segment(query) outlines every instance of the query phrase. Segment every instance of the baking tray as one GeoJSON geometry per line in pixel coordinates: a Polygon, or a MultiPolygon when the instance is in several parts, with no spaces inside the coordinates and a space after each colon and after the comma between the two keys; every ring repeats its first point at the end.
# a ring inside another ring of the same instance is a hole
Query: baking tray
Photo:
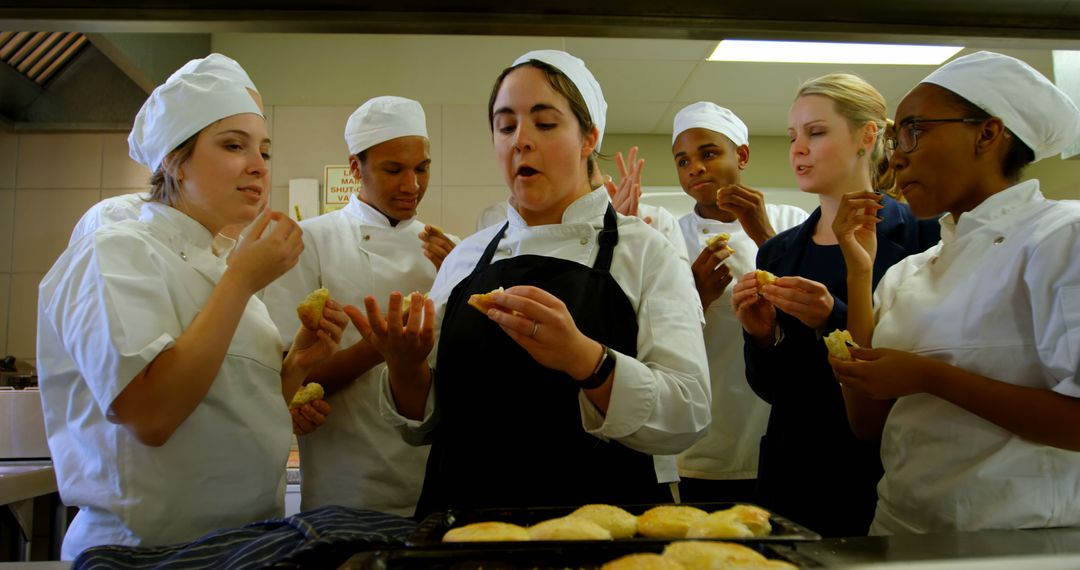
{"type": "MultiPolygon", "coordinates": [[[[415,548],[438,548],[442,549],[465,548],[475,548],[480,545],[491,546],[506,546],[508,542],[479,542],[445,543],[441,539],[449,529],[477,522],[492,521],[506,522],[524,526],[529,526],[549,519],[566,516],[578,507],[535,507],[525,508],[452,509],[427,515],[406,541],[406,545],[415,548]]],[[[710,539],[743,544],[752,543],[785,543],[815,541],[822,539],[819,534],[782,516],[773,513],[770,520],[773,530],[771,535],[760,537],[710,539]]],[[[582,543],[589,545],[600,545],[612,542],[628,542],[638,544],[650,544],[661,547],[671,540],[637,536],[631,538],[608,541],[559,541],[513,542],[526,548],[540,547],[553,544],[582,543]]],[[[726,502],[722,503],[683,503],[682,506],[691,506],[710,512],[727,509],[739,503],[726,502]]],[[[640,515],[656,504],[642,505],[626,505],[621,507],[635,515],[640,515]]]]}
{"type": "MultiPolygon", "coordinates": [[[[605,563],[628,554],[640,552],[662,552],[663,544],[642,544],[631,541],[602,541],[598,544],[566,543],[537,543],[539,547],[522,548],[525,543],[502,543],[494,548],[380,550],[359,553],[351,557],[340,566],[338,570],[597,570],[605,563]]],[[[760,543],[746,544],[768,558],[787,561],[801,568],[823,568],[820,563],[783,545],[760,543]]]]}

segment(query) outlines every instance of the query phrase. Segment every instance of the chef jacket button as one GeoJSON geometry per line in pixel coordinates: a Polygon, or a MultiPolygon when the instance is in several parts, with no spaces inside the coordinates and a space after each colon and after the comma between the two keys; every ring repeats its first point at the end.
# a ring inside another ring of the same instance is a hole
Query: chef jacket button
{"type": "Polygon", "coordinates": [[[187,256],[186,256],[185,252],[181,251],[180,253],[180,257],[185,261],[187,260],[187,256]]]}
{"type": "Polygon", "coordinates": [[[590,238],[584,237],[582,239],[581,237],[580,243],[581,245],[585,245],[588,244],[590,238]]]}
{"type": "Polygon", "coordinates": [[[705,234],[709,234],[708,229],[702,229],[702,233],[705,234]]]}
{"type": "Polygon", "coordinates": [[[507,255],[511,255],[512,253],[512,252],[511,248],[507,247],[509,248],[506,248],[502,251],[507,255]]]}
{"type": "Polygon", "coordinates": [[[1003,236],[999,236],[993,241],[993,245],[998,245],[1004,242],[1005,241],[1005,237],[1003,236]]]}
{"type": "Polygon", "coordinates": [[[365,241],[369,241],[371,237],[370,235],[363,235],[363,240],[365,241]]]}
{"type": "Polygon", "coordinates": [[[931,264],[936,264],[938,257],[932,257],[930,261],[931,264]]]}

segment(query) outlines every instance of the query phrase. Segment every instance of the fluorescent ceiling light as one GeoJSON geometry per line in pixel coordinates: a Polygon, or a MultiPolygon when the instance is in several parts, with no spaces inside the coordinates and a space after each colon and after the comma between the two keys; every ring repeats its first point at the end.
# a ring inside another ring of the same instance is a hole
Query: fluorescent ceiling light
{"type": "Polygon", "coordinates": [[[862,64],[921,65],[939,65],[960,51],[964,47],[846,43],[722,40],[707,60],[714,61],[777,62],[800,63],[862,64]]]}

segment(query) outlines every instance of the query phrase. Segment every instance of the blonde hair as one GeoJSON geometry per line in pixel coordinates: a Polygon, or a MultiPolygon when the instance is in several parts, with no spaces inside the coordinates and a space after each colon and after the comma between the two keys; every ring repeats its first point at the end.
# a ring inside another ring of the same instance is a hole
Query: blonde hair
{"type": "Polygon", "coordinates": [[[877,137],[870,152],[869,171],[872,186],[874,190],[891,190],[894,182],[893,172],[886,157],[884,144],[886,131],[892,127],[892,121],[887,118],[886,102],[883,96],[871,85],[859,76],[845,73],[833,73],[806,81],[798,89],[796,99],[809,95],[818,95],[831,99],[838,114],[845,118],[854,132],[858,132],[866,123],[873,122],[877,127],[877,137]]]}
{"type": "Polygon", "coordinates": [[[150,181],[151,188],[149,201],[162,203],[175,207],[181,199],[181,183],[178,176],[180,166],[187,162],[192,155],[196,145],[198,133],[186,140],[168,154],[156,171],[152,175],[150,181]]]}

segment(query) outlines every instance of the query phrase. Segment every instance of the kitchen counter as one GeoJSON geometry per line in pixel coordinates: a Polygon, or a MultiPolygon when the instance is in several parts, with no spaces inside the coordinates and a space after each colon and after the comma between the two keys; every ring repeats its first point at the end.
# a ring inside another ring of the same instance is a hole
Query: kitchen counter
{"type": "Polygon", "coordinates": [[[6,505],[20,501],[48,494],[57,491],[57,487],[54,470],[51,461],[8,461],[0,462],[0,505],[6,505]]]}
{"type": "Polygon", "coordinates": [[[810,557],[828,567],[840,567],[857,566],[898,568],[905,567],[918,568],[931,567],[921,563],[928,561],[953,561],[954,565],[941,565],[942,568],[961,568],[963,560],[982,567],[1002,558],[1014,558],[1011,564],[1019,566],[1020,556],[1025,561],[1022,565],[1025,569],[1069,567],[1080,568],[1080,528],[1045,529],[935,533],[937,534],[828,539],[812,543],[803,543],[796,546],[796,551],[810,557]],[[1066,566],[1055,566],[1062,563],[1066,566]]]}

